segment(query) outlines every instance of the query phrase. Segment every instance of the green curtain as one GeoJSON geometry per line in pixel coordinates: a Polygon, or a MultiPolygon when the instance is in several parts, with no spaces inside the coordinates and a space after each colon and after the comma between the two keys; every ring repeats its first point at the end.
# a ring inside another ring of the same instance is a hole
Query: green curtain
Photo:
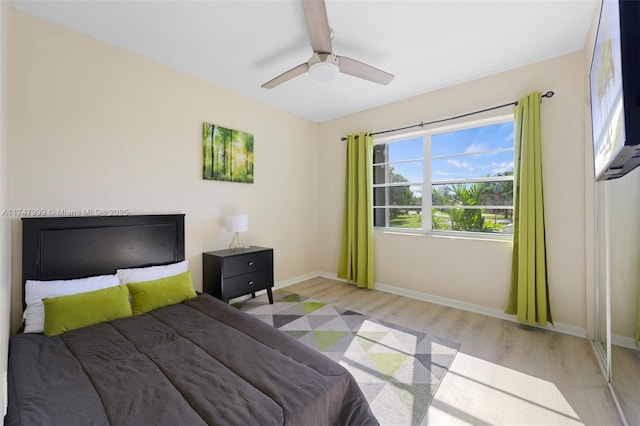
{"type": "Polygon", "coordinates": [[[374,283],[373,278],[373,200],[372,186],[373,174],[373,139],[368,133],[361,133],[357,135],[349,135],[347,142],[347,152],[344,207],[340,258],[337,276],[351,282],[355,282],[358,287],[372,288],[374,283]]]}
{"type": "Polygon", "coordinates": [[[514,142],[515,146],[513,248],[511,279],[508,304],[505,313],[517,315],[518,321],[530,324],[537,323],[544,326],[548,322],[553,323],[550,306],[547,276],[543,195],[541,148],[540,108],[541,92],[533,92],[518,100],[515,112],[515,129],[514,142]]]}

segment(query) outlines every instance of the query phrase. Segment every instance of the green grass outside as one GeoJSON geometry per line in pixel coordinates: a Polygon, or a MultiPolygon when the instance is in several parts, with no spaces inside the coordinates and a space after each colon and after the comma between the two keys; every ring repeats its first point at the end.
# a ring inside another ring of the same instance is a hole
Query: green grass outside
{"type": "Polygon", "coordinates": [[[390,227],[399,228],[413,228],[422,229],[422,218],[421,214],[405,214],[403,215],[399,215],[395,217],[390,219],[390,227]]]}
{"type": "MultiPolygon", "coordinates": [[[[397,228],[401,228],[422,229],[422,214],[402,214],[390,219],[390,227],[397,228]]],[[[432,215],[432,219],[435,223],[435,229],[442,230],[450,230],[451,226],[450,217],[445,213],[438,211],[434,211],[432,215]]],[[[505,219],[505,214],[491,214],[483,213],[482,216],[488,221],[492,222],[498,219],[505,219]]],[[[500,228],[504,227],[501,225],[496,225],[500,228]]]]}

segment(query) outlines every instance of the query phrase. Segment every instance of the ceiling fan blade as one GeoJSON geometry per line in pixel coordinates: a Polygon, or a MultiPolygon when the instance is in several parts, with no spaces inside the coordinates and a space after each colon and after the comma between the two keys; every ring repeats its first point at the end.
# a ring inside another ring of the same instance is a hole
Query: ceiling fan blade
{"type": "Polygon", "coordinates": [[[309,66],[306,62],[283,73],[266,83],[261,86],[262,88],[271,89],[306,72],[309,70],[309,66]]]}
{"type": "Polygon", "coordinates": [[[324,0],[302,0],[307,29],[311,45],[314,52],[319,53],[332,53],[331,32],[328,22],[326,8],[324,0]]]}
{"type": "Polygon", "coordinates": [[[394,79],[394,75],[350,58],[338,55],[340,72],[364,79],[381,84],[386,85],[394,79]]]}

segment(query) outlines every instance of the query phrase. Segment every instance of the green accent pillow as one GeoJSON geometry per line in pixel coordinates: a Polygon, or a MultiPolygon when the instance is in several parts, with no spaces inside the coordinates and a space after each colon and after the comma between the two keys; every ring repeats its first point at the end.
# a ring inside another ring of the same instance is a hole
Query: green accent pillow
{"type": "Polygon", "coordinates": [[[76,294],[42,299],[44,306],[44,335],[53,336],[77,329],[121,318],[132,316],[132,309],[129,297],[129,289],[121,284],[104,289],[76,294]]]}
{"type": "Polygon", "coordinates": [[[133,283],[127,283],[133,302],[133,311],[134,315],[139,315],[166,306],[179,303],[185,300],[195,298],[196,294],[193,285],[190,270],[186,272],[176,275],[155,280],[133,283]]]}

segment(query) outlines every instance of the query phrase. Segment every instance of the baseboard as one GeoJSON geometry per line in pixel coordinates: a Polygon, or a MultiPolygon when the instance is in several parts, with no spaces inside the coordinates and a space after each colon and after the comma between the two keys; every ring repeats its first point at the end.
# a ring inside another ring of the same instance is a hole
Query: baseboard
{"type": "MultiPolygon", "coordinates": [[[[489,316],[513,322],[518,322],[514,316],[506,314],[501,310],[442,297],[423,292],[414,291],[376,282],[374,285],[374,289],[385,292],[442,305],[489,316]]],[[[548,325],[544,327],[537,325],[532,325],[535,327],[563,333],[583,338],[587,337],[586,329],[572,325],[555,322],[555,326],[548,325]]],[[[326,272],[318,272],[314,275],[335,280],[344,282],[348,281],[339,278],[334,274],[326,272]]]]}
{"type": "Polygon", "coordinates": [[[307,280],[320,276],[321,276],[319,272],[313,272],[295,277],[282,281],[276,282],[273,287],[277,289],[287,287],[294,284],[307,280]]]}
{"type": "Polygon", "coordinates": [[[636,350],[640,350],[640,348],[636,345],[635,340],[633,338],[616,335],[612,335],[611,342],[614,345],[631,349],[636,350]]]}

